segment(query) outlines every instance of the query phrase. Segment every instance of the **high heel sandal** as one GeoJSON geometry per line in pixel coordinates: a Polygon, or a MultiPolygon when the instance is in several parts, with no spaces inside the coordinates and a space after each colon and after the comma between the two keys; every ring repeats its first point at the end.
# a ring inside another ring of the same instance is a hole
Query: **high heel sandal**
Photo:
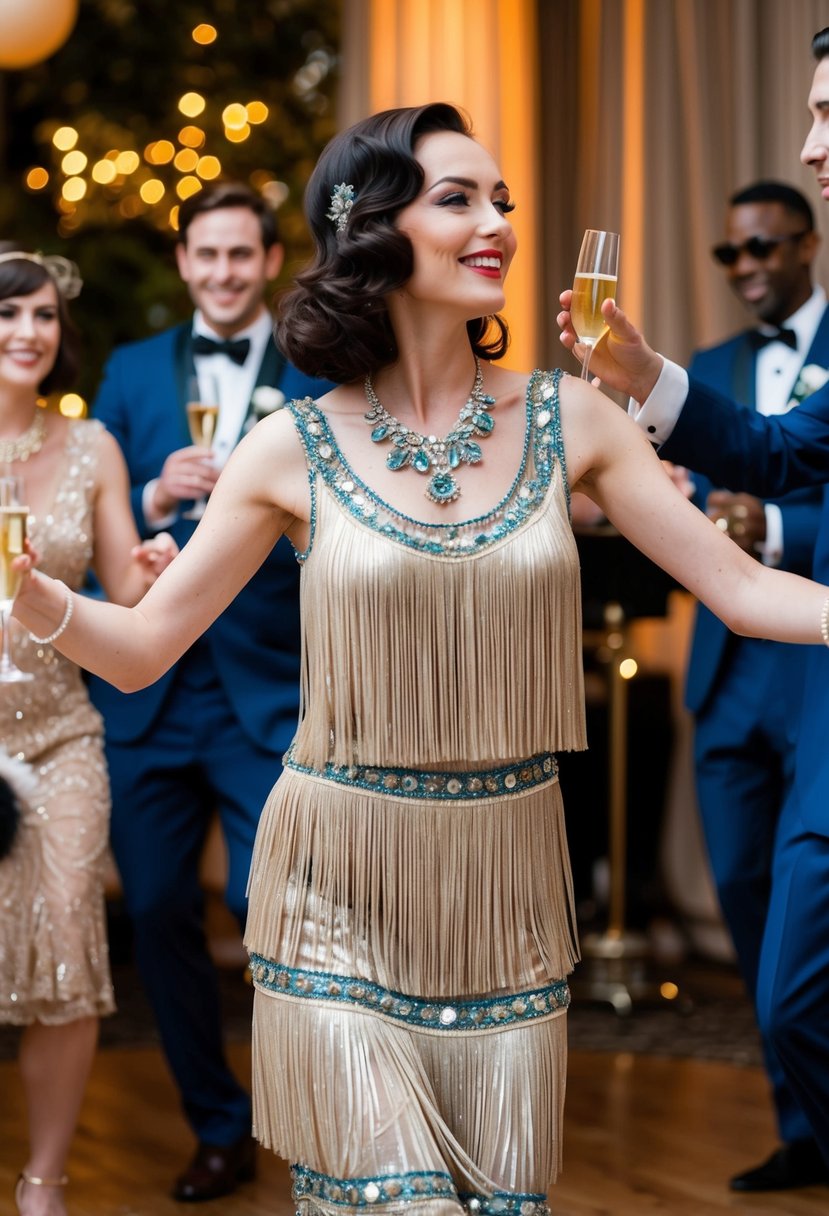
{"type": "Polygon", "coordinates": [[[64,1188],[68,1183],[68,1176],[64,1174],[58,1178],[47,1178],[34,1176],[24,1169],[20,1173],[15,1186],[14,1198],[19,1213],[22,1213],[21,1203],[22,1189],[25,1184],[42,1187],[64,1188]]]}

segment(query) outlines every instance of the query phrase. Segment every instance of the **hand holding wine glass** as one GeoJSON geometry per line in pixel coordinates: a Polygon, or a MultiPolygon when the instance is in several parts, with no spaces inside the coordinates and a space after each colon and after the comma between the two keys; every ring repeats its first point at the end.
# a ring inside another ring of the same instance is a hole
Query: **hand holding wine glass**
{"type": "MultiPolygon", "coordinates": [[[[191,439],[196,446],[209,450],[212,446],[218,425],[219,415],[219,393],[218,382],[215,376],[207,374],[199,376],[192,375],[188,379],[188,387],[187,416],[191,439]]],[[[206,506],[206,498],[202,497],[194,502],[192,508],[182,514],[184,519],[199,520],[203,514],[206,506]]]]}
{"type": "Polygon", "coordinates": [[[601,312],[601,306],[607,298],[615,298],[618,279],[619,235],[613,232],[587,229],[584,234],[575,274],[570,312],[573,327],[580,343],[587,347],[581,370],[581,379],[588,379],[590,359],[593,349],[608,328],[601,312]]]}
{"type": "Polygon", "coordinates": [[[0,476],[0,683],[22,682],[32,680],[33,676],[17,667],[11,658],[9,617],[22,579],[21,572],[13,568],[14,560],[26,553],[26,537],[29,508],[25,505],[22,479],[18,476],[0,476]]]}

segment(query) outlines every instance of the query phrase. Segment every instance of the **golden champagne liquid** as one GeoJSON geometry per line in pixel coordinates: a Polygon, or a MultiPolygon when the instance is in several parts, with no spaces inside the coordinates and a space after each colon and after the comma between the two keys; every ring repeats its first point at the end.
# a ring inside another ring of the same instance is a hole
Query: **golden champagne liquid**
{"type": "Polygon", "coordinates": [[[606,330],[607,326],[600,312],[603,302],[609,298],[615,298],[618,277],[601,274],[577,274],[574,279],[572,301],[570,311],[573,328],[581,342],[594,346],[606,330]]]}
{"type": "Polygon", "coordinates": [[[15,506],[13,507],[0,507],[0,602],[10,607],[18,591],[22,575],[18,572],[11,569],[12,561],[25,552],[26,524],[28,513],[28,506],[15,506]]]}
{"type": "Polygon", "coordinates": [[[212,444],[218,422],[219,409],[218,405],[212,405],[195,402],[191,402],[187,406],[188,423],[192,440],[195,445],[202,447],[209,448],[212,444]]]}

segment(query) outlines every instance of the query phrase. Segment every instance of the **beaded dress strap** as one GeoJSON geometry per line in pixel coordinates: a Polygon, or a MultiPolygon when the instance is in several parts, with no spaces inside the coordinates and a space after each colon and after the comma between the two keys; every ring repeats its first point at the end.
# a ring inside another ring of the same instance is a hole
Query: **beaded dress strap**
{"type": "Polygon", "coordinates": [[[316,480],[317,474],[348,514],[377,533],[417,551],[433,555],[458,557],[480,552],[511,534],[539,510],[545,499],[558,465],[568,506],[570,500],[561,430],[559,391],[562,369],[550,372],[534,371],[527,386],[525,438],[520,467],[512,484],[500,502],[483,515],[461,522],[435,523],[414,519],[385,501],[359,478],[343,456],[325,415],[312,398],[293,401],[288,405],[307,455],[312,498],[311,537],[305,553],[296,555],[299,562],[307,559],[311,551],[316,522],[316,480]]]}

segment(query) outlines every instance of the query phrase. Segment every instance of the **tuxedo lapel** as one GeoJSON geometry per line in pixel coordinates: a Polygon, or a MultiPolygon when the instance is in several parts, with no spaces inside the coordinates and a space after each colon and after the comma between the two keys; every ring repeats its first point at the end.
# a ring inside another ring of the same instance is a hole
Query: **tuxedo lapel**
{"type": "Polygon", "coordinates": [[[266,345],[265,352],[257,376],[250,401],[237,438],[237,443],[248,430],[256,419],[253,403],[253,395],[259,386],[278,387],[286,362],[285,357],[277,347],[274,341],[271,337],[266,345]]]}
{"type": "Polygon", "coordinates": [[[192,326],[189,322],[179,327],[174,337],[174,362],[177,399],[185,429],[189,433],[186,410],[188,395],[188,378],[196,375],[192,346],[192,326]]]}
{"type": "Polygon", "coordinates": [[[803,366],[813,363],[817,364],[822,368],[829,368],[829,304],[825,309],[811,345],[803,361],[803,366]]]}
{"type": "Polygon", "coordinates": [[[736,401],[753,409],[756,409],[756,352],[745,334],[738,344],[734,354],[734,361],[732,369],[732,395],[736,401]]]}

